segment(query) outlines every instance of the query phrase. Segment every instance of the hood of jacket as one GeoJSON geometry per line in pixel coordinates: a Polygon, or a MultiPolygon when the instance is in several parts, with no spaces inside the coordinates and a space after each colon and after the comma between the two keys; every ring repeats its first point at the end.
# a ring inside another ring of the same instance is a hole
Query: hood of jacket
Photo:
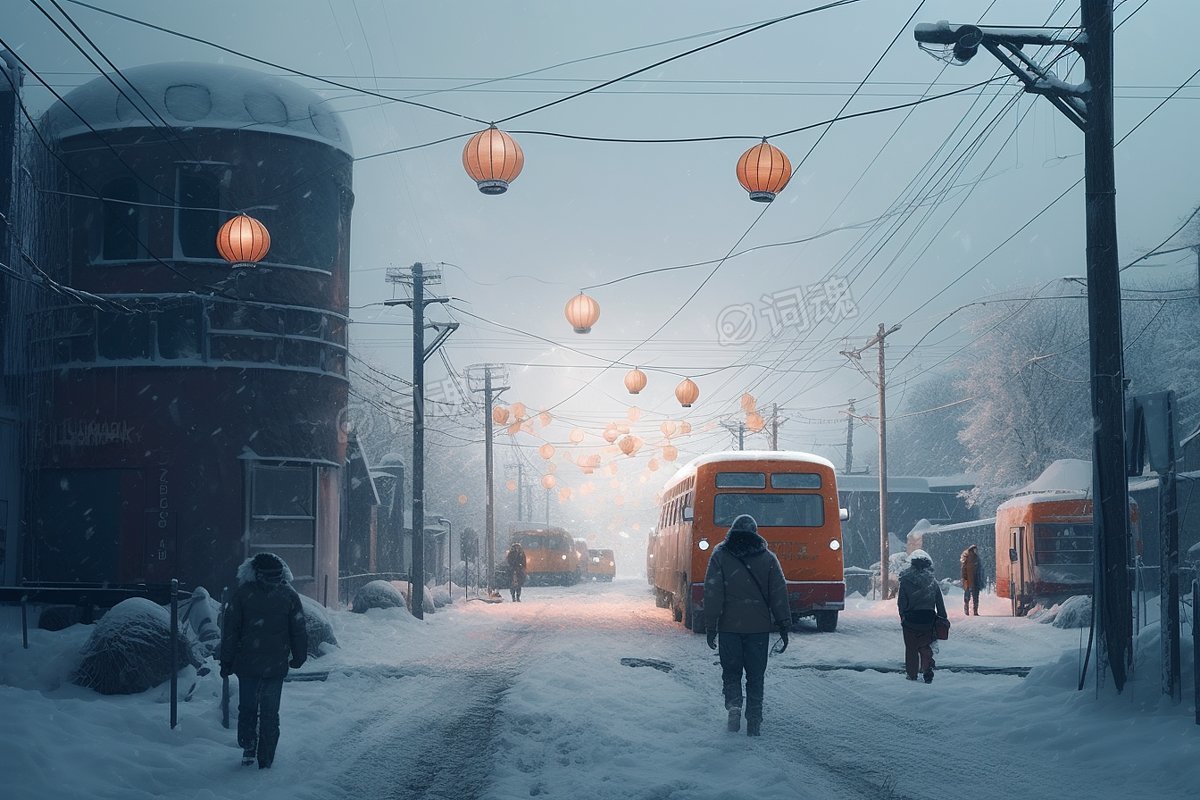
{"type": "MultiPolygon", "coordinates": [[[[236,574],[238,586],[241,586],[258,580],[258,576],[253,563],[253,556],[245,560],[239,567],[236,574]]],[[[283,582],[290,584],[293,580],[293,574],[284,560],[275,555],[282,566],[283,572],[283,582]]]]}
{"type": "Polygon", "coordinates": [[[744,559],[750,556],[755,555],[766,550],[767,546],[766,540],[756,532],[744,530],[731,530],[727,533],[722,545],[727,552],[736,557],[744,559]]]}

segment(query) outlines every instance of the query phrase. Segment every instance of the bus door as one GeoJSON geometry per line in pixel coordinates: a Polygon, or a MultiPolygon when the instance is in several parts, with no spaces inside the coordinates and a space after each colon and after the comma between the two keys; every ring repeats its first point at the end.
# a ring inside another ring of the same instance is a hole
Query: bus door
{"type": "Polygon", "coordinates": [[[1021,616],[1023,608],[1022,598],[1025,593],[1024,556],[1024,526],[1010,527],[1009,562],[1009,591],[1013,617],[1021,616]]]}

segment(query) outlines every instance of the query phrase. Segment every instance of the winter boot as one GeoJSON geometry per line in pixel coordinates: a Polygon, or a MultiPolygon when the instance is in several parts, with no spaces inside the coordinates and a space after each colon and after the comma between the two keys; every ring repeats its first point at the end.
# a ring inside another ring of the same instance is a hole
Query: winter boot
{"type": "Polygon", "coordinates": [[[732,732],[738,732],[740,729],[741,714],[742,710],[740,707],[732,707],[728,709],[727,731],[732,732]]]}
{"type": "Polygon", "coordinates": [[[761,735],[761,720],[747,720],[747,735],[749,736],[756,737],[761,735]]]}
{"type": "Polygon", "coordinates": [[[250,766],[255,762],[256,756],[255,749],[251,748],[243,749],[241,764],[244,766],[250,766]]]}
{"type": "Polygon", "coordinates": [[[930,669],[923,674],[925,684],[930,684],[933,682],[934,674],[934,670],[930,669]]]}

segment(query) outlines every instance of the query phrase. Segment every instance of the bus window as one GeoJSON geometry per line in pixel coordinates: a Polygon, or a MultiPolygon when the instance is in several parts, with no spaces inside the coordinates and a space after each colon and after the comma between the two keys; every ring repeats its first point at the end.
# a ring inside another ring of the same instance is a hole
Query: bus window
{"type": "Polygon", "coordinates": [[[771,478],[771,488],[776,489],[821,489],[821,478],[819,474],[811,473],[772,473],[771,478]]]}
{"type": "Polygon", "coordinates": [[[715,496],[713,525],[729,526],[738,515],[748,514],[754,518],[759,527],[785,526],[794,527],[821,527],[824,523],[824,500],[819,494],[756,494],[720,493],[715,496]]]}
{"type": "Polygon", "coordinates": [[[765,474],[756,472],[718,472],[716,476],[716,488],[737,488],[760,489],[765,488],[765,474]]]}
{"type": "Polygon", "coordinates": [[[1092,565],[1093,531],[1091,524],[1071,524],[1036,524],[1034,527],[1036,563],[1050,565],[1092,565]]]}

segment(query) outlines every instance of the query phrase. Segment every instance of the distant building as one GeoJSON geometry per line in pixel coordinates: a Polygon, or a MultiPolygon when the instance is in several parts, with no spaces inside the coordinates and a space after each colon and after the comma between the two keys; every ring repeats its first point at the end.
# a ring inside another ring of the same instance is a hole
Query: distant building
{"type": "Polygon", "coordinates": [[[132,68],[123,75],[135,87],[98,77],[47,110],[42,126],[62,160],[53,186],[66,210],[66,225],[46,227],[45,235],[63,240],[64,256],[43,266],[56,280],[99,297],[59,298],[32,320],[32,369],[43,391],[30,423],[34,435],[21,577],[41,581],[163,582],[173,577],[215,591],[232,582],[239,561],[259,551],[275,551],[290,564],[298,590],[320,599],[326,580],[336,587],[347,447],[337,421],[348,400],[346,375],[352,159],[346,129],[318,95],[284,80],[231,66],[172,63],[132,68]],[[273,242],[264,262],[253,269],[231,269],[215,252],[215,232],[235,211],[247,211],[268,226],[273,242]]]}

